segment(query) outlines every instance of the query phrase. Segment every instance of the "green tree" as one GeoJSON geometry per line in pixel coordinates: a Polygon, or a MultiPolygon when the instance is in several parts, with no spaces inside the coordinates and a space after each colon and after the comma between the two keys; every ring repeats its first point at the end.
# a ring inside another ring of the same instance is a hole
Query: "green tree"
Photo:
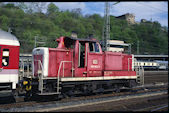
{"type": "Polygon", "coordinates": [[[47,10],[47,14],[48,16],[53,14],[57,14],[59,12],[59,8],[53,3],[50,3],[48,6],[47,10]]]}
{"type": "Polygon", "coordinates": [[[7,31],[9,27],[9,18],[7,16],[3,15],[1,16],[0,17],[0,26],[3,30],[7,31]]]}

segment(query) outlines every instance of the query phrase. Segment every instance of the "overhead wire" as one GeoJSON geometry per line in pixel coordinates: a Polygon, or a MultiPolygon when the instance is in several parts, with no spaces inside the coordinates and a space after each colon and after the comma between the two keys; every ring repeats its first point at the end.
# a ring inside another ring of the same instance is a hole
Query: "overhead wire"
{"type": "Polygon", "coordinates": [[[149,5],[140,3],[141,2],[135,2],[138,4],[144,5],[145,6],[149,6],[147,7],[151,8],[164,12],[168,12],[168,9],[167,11],[163,10],[160,9],[149,5]]]}

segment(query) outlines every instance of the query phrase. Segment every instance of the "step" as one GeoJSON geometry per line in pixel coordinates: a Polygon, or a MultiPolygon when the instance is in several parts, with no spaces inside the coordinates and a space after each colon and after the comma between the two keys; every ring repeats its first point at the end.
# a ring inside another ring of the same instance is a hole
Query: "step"
{"type": "Polygon", "coordinates": [[[52,95],[57,94],[61,94],[61,92],[56,93],[58,92],[52,92],[50,93],[40,93],[37,95],[52,95]]]}
{"type": "MultiPolygon", "coordinates": [[[[62,87],[59,87],[59,89],[62,89],[62,87]]],[[[57,87],[53,87],[56,89],[57,89],[57,87]]]]}
{"type": "Polygon", "coordinates": [[[0,88],[10,88],[12,86],[8,85],[4,86],[6,85],[2,86],[0,86],[0,88]]]}

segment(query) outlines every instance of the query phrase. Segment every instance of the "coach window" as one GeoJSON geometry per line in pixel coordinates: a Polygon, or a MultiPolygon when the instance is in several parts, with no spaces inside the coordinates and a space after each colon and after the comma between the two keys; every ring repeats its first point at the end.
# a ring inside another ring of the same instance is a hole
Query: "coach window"
{"type": "Polygon", "coordinates": [[[9,49],[3,49],[2,56],[2,66],[8,66],[9,64],[9,49]]]}

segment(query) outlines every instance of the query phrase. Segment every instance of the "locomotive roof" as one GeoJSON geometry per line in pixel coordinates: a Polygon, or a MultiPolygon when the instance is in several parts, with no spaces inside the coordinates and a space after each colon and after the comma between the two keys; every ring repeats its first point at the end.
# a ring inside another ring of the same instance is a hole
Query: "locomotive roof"
{"type": "Polygon", "coordinates": [[[15,36],[8,32],[4,31],[0,29],[0,44],[5,45],[11,45],[16,46],[20,46],[20,44],[18,40],[15,36]]]}
{"type": "Polygon", "coordinates": [[[76,40],[86,42],[97,42],[96,38],[95,40],[87,38],[85,39],[78,38],[68,37],[64,37],[72,40],[76,40]]]}

